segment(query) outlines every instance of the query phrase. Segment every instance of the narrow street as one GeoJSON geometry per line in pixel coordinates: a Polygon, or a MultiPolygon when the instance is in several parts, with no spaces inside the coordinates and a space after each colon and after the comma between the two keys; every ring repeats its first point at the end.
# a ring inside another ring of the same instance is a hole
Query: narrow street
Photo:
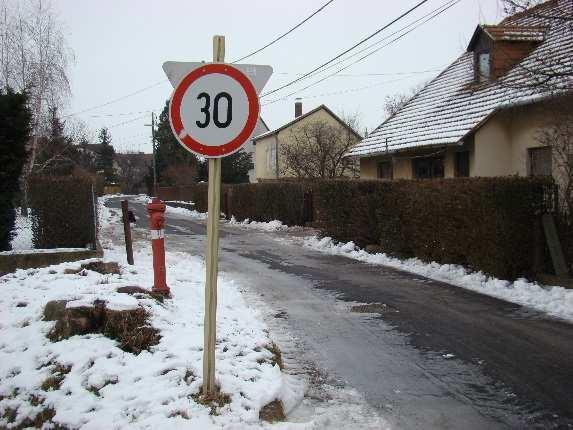
{"type": "MultiPolygon", "coordinates": [[[[287,359],[310,362],[338,384],[356,389],[386,419],[397,428],[418,429],[573,428],[573,326],[520,306],[386,267],[369,265],[343,257],[324,254],[301,246],[302,232],[268,232],[221,223],[220,268],[223,275],[237,281],[274,322],[271,326],[297,339],[297,349],[286,353],[287,359]],[[356,305],[374,304],[370,307],[356,305]]],[[[203,221],[168,213],[165,231],[167,249],[204,255],[206,229],[203,221]]],[[[148,228],[147,214],[143,205],[133,200],[130,204],[137,218],[137,227],[148,228]]],[[[119,208],[119,198],[111,201],[111,207],[119,208]]]]}

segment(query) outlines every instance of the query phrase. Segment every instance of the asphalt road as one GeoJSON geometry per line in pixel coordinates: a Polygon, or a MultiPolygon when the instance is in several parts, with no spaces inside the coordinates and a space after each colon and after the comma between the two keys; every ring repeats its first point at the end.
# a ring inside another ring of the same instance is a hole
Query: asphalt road
{"type": "MultiPolygon", "coordinates": [[[[299,339],[300,356],[312,359],[320,369],[339,383],[357,389],[376,410],[397,428],[414,429],[573,429],[573,325],[547,317],[530,309],[394,269],[362,263],[345,257],[328,255],[300,246],[300,234],[289,232],[266,232],[221,224],[220,270],[247,287],[251,294],[256,294],[292,336],[299,339]],[[374,313],[356,313],[351,308],[358,303],[375,304],[374,313]]],[[[204,223],[181,215],[169,215],[166,224],[166,243],[169,248],[203,255],[206,229],[204,223]]],[[[147,228],[147,216],[142,204],[132,203],[140,227],[147,228]]],[[[111,206],[120,207],[117,200],[111,206]]]]}

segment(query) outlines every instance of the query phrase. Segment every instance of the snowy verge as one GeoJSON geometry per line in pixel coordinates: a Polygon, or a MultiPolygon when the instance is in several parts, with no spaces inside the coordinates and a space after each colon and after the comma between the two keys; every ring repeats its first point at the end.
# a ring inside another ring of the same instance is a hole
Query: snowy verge
{"type": "Polygon", "coordinates": [[[507,301],[529,307],[556,317],[573,322],[573,291],[559,286],[546,287],[524,279],[519,279],[513,282],[490,277],[480,272],[471,272],[459,265],[433,263],[427,263],[415,258],[404,260],[391,257],[383,253],[371,254],[357,247],[353,242],[339,243],[329,237],[320,238],[315,236],[303,238],[303,246],[334,255],[341,255],[371,264],[383,265],[410,272],[432,279],[498,298],[507,301]]]}
{"type": "Polygon", "coordinates": [[[264,222],[250,221],[248,218],[242,221],[237,221],[233,215],[228,224],[266,231],[276,231],[287,230],[289,227],[285,225],[279,220],[275,220],[268,222],[264,222]]]}
{"type": "Polygon", "coordinates": [[[11,242],[11,246],[14,251],[30,250],[34,248],[32,238],[33,238],[32,231],[32,223],[31,216],[26,217],[21,215],[21,208],[16,208],[16,216],[14,230],[13,229],[14,236],[11,242]]]}
{"type": "MultiPolygon", "coordinates": [[[[161,303],[149,298],[137,298],[116,292],[119,286],[137,286],[149,288],[153,280],[152,257],[148,246],[135,251],[135,266],[123,266],[120,274],[101,274],[87,270],[76,273],[68,269],[78,269],[82,262],[67,263],[39,269],[20,270],[0,278],[0,417],[0,429],[16,426],[49,409],[55,413],[52,421],[66,427],[88,429],[115,428],[264,428],[272,426],[259,421],[259,412],[264,405],[276,399],[282,400],[287,412],[298,404],[303,396],[304,384],[300,379],[284,374],[272,361],[273,355],[267,348],[272,342],[260,314],[246,302],[236,282],[222,274],[219,280],[216,358],[216,380],[222,391],[230,396],[230,403],[218,408],[214,415],[209,407],[197,403],[193,398],[202,384],[204,280],[204,261],[199,257],[173,251],[167,253],[167,280],[174,298],[161,303]],[[69,300],[68,307],[84,306],[103,299],[112,310],[143,308],[149,313],[151,325],[160,331],[160,343],[137,355],[123,351],[117,342],[99,334],[90,334],[52,342],[46,336],[55,323],[43,320],[43,307],[51,300],[69,300]],[[15,422],[8,424],[8,417],[15,412],[15,422]],[[54,378],[62,380],[54,385],[54,378]]],[[[109,240],[120,226],[119,216],[101,205],[106,248],[104,260],[121,262],[125,258],[123,250],[109,240]]],[[[283,423],[272,427],[284,429],[312,429],[316,423],[283,423]]]]}

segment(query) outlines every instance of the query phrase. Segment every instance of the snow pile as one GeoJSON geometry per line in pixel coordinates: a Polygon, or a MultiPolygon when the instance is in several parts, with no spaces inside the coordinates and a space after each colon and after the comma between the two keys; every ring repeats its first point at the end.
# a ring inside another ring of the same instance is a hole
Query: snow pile
{"type": "Polygon", "coordinates": [[[167,206],[166,210],[166,214],[183,216],[198,220],[206,220],[208,214],[185,208],[179,207],[175,207],[167,206]]]}
{"type": "MultiPolygon", "coordinates": [[[[272,364],[272,353],[266,348],[271,341],[258,313],[247,305],[236,283],[220,275],[219,285],[216,358],[216,377],[222,391],[230,396],[230,403],[220,408],[212,416],[210,408],[195,402],[192,396],[198,392],[202,383],[204,280],[205,267],[201,258],[182,253],[167,253],[168,282],[174,298],[161,303],[149,298],[137,298],[116,292],[118,287],[135,285],[149,289],[153,279],[151,254],[146,247],[135,252],[136,265],[122,267],[122,273],[104,275],[88,270],[65,274],[65,269],[79,269],[80,263],[67,263],[40,269],[21,270],[0,278],[0,410],[0,429],[8,426],[7,417],[11,411],[17,410],[16,426],[27,417],[31,419],[48,407],[56,412],[53,421],[72,428],[98,429],[105,428],[238,428],[259,427],[259,410],[266,404],[276,399],[282,400],[287,410],[299,402],[303,394],[303,386],[298,380],[281,372],[278,366],[272,364]],[[108,301],[108,308],[116,310],[143,307],[150,315],[150,324],[161,332],[160,343],[137,355],[123,351],[116,342],[100,334],[76,336],[57,342],[50,342],[46,336],[55,323],[42,320],[43,307],[49,300],[70,300],[67,306],[72,307],[92,304],[96,299],[108,301]],[[61,383],[50,386],[55,377],[62,377],[61,383]]],[[[124,252],[118,246],[106,250],[106,261],[124,261],[124,252]]],[[[102,207],[102,218],[118,225],[119,216],[102,207]]]]}
{"type": "Polygon", "coordinates": [[[16,208],[16,216],[14,232],[15,234],[11,242],[12,250],[18,251],[25,250],[29,250],[34,248],[32,240],[33,237],[32,232],[32,222],[31,217],[25,217],[21,215],[21,208],[16,208]]]}
{"type": "Polygon", "coordinates": [[[432,279],[474,291],[541,311],[553,316],[573,321],[573,291],[558,286],[550,287],[543,287],[536,283],[521,279],[511,282],[487,276],[481,272],[471,272],[459,265],[427,263],[415,258],[404,260],[390,257],[383,253],[371,254],[356,247],[353,242],[343,243],[338,243],[329,237],[320,238],[316,237],[308,237],[304,239],[304,246],[331,254],[342,255],[371,264],[383,265],[410,272],[432,279]]]}
{"type": "Polygon", "coordinates": [[[230,225],[234,225],[266,231],[272,232],[273,231],[277,231],[284,230],[288,229],[288,226],[284,225],[280,220],[275,220],[267,222],[263,222],[251,221],[247,218],[241,222],[237,221],[234,216],[233,216],[229,222],[230,225]]]}

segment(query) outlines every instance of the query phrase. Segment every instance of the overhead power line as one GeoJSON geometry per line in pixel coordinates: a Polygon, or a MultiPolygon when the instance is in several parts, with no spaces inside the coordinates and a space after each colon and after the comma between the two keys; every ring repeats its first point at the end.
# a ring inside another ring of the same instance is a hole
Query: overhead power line
{"type": "MultiPolygon", "coordinates": [[[[376,73],[365,73],[343,74],[337,74],[337,77],[358,77],[381,76],[387,76],[402,75],[421,74],[438,71],[442,68],[433,68],[431,69],[422,70],[418,71],[400,72],[376,73]]],[[[275,75],[294,75],[301,76],[304,74],[302,73],[279,72],[275,75]]]]}
{"type": "Polygon", "coordinates": [[[363,56],[349,64],[326,76],[304,87],[277,99],[265,103],[266,106],[288,98],[292,96],[308,89],[332,77],[358,63],[378,52],[382,49],[394,43],[419,27],[440,15],[461,1],[462,0],[451,0],[447,6],[442,6],[430,13],[428,18],[406,32],[401,34],[387,43],[363,56]]]}
{"type": "Polygon", "coordinates": [[[160,81],[146,87],[140,89],[133,92],[120,97],[109,101],[77,112],[64,116],[65,118],[78,115],[98,109],[112,104],[121,101],[125,99],[136,95],[156,87],[168,81],[169,80],[165,79],[160,81]]]}
{"type": "MultiPolygon", "coordinates": [[[[438,12],[441,12],[443,8],[447,9],[449,5],[450,6],[458,0],[448,0],[437,8],[418,18],[399,29],[385,36],[371,44],[365,47],[338,61],[333,63],[314,73],[309,76],[310,77],[321,74],[321,73],[336,67],[341,64],[346,62],[351,59],[363,53],[385,41],[390,39],[394,36],[413,26],[417,28],[416,25],[420,22],[438,12]]],[[[336,76],[341,76],[340,74],[336,74],[336,76]]]]}
{"type": "Polygon", "coordinates": [[[277,92],[302,80],[331,63],[342,57],[359,46],[371,39],[392,25],[405,17],[421,6],[429,0],[422,0],[413,7],[374,32],[346,50],[307,73],[302,76],[287,83],[277,88],[264,93],[261,97],[264,97],[277,92]]]}
{"type": "Polygon", "coordinates": [[[126,125],[142,119],[148,117],[147,113],[146,115],[140,116],[133,119],[128,120],[120,123],[114,124],[106,128],[110,129],[126,125]]]}
{"type": "Polygon", "coordinates": [[[287,31],[260,48],[230,63],[234,64],[244,60],[262,51],[277,42],[291,33],[311,19],[313,17],[319,13],[335,0],[329,0],[318,9],[302,21],[287,31]]]}
{"type": "MultiPolygon", "coordinates": [[[[342,90],[329,92],[318,94],[311,95],[300,97],[300,99],[309,99],[322,97],[326,97],[351,93],[357,92],[377,87],[383,85],[402,81],[413,78],[411,75],[406,77],[398,78],[399,79],[388,80],[365,86],[353,88],[349,88],[342,90]]],[[[288,98],[280,98],[261,104],[264,106],[280,101],[284,101],[288,98]]]]}

